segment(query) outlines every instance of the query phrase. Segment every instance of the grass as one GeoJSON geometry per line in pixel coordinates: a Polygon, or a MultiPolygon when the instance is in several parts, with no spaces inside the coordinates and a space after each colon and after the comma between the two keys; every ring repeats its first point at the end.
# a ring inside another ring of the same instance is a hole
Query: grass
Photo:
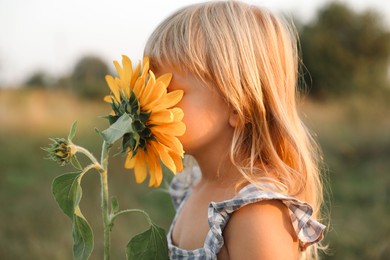
{"type": "MultiPolygon", "coordinates": [[[[107,125],[105,120],[97,117],[109,113],[109,106],[99,101],[82,101],[61,92],[19,90],[0,90],[0,174],[0,259],[71,259],[72,253],[71,223],[56,204],[50,190],[52,180],[57,176],[70,170],[68,167],[61,168],[53,162],[42,159],[46,155],[40,148],[48,145],[50,137],[66,137],[68,129],[74,120],[78,120],[79,130],[75,139],[76,143],[89,149],[96,155],[100,154],[101,141],[92,128],[104,129],[107,125]]],[[[306,122],[315,132],[323,150],[332,193],[330,199],[330,228],[325,239],[329,245],[331,254],[322,259],[386,259],[390,254],[390,224],[388,220],[390,215],[390,161],[390,121],[387,103],[359,98],[349,98],[348,100],[319,103],[307,100],[303,107],[306,122]]],[[[167,230],[174,213],[169,196],[163,189],[150,189],[143,185],[135,185],[132,173],[123,168],[124,157],[118,156],[110,160],[110,173],[109,177],[110,193],[118,198],[121,208],[138,208],[145,209],[156,223],[167,230]]],[[[83,194],[81,209],[91,224],[95,232],[95,249],[91,259],[102,259],[102,222],[100,214],[100,188],[98,173],[90,172],[82,180],[83,194]]],[[[143,216],[135,213],[128,216],[121,216],[114,227],[112,255],[113,259],[125,259],[124,248],[131,237],[147,228],[147,224],[143,216]]]]}
{"type": "Polygon", "coordinates": [[[366,100],[361,97],[351,97],[350,99],[322,104],[309,103],[304,107],[308,122],[317,134],[320,143],[322,147],[329,177],[332,194],[330,198],[330,229],[326,239],[330,246],[330,254],[323,259],[387,259],[390,254],[390,224],[388,220],[390,215],[390,178],[389,174],[390,166],[390,119],[388,115],[388,103],[371,100],[366,100]]]}

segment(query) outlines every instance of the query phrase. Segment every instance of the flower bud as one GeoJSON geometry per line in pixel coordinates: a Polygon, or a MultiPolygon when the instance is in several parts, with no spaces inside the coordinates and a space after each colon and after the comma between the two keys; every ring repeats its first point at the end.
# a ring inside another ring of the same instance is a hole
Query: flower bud
{"type": "Polygon", "coordinates": [[[47,158],[56,161],[62,166],[68,164],[71,160],[72,156],[73,157],[77,150],[73,144],[69,141],[63,138],[54,138],[56,139],[51,139],[52,141],[49,148],[42,148],[49,153],[47,158]]]}

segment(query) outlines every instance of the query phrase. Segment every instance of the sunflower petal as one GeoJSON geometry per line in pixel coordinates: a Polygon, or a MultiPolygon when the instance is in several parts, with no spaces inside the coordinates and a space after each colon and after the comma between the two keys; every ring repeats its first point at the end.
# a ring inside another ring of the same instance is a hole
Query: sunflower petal
{"type": "Polygon", "coordinates": [[[139,62],[136,68],[133,72],[130,85],[133,89],[135,83],[139,76],[141,66],[139,62]]]}
{"type": "Polygon", "coordinates": [[[174,121],[174,113],[169,110],[159,110],[161,111],[154,112],[151,114],[149,120],[150,120],[150,124],[154,125],[159,124],[166,123],[170,123],[174,121]]]}
{"type": "Polygon", "coordinates": [[[184,153],[182,144],[180,142],[177,137],[164,134],[163,134],[159,132],[154,133],[154,134],[158,142],[164,145],[174,152],[181,155],[184,153]]]}
{"type": "Polygon", "coordinates": [[[143,68],[142,72],[141,77],[146,77],[148,73],[149,69],[149,58],[145,57],[144,56],[143,63],[143,68]]]}
{"type": "Polygon", "coordinates": [[[158,143],[153,142],[154,149],[155,148],[158,152],[159,156],[163,164],[169,169],[173,172],[176,172],[176,166],[173,160],[169,154],[167,148],[162,145],[158,143]]]}
{"type": "Polygon", "coordinates": [[[149,187],[153,186],[158,187],[159,185],[160,184],[157,185],[159,179],[162,179],[162,169],[160,164],[158,160],[158,153],[152,145],[148,145],[149,156],[146,158],[148,166],[150,178],[149,181],[149,187]]]}
{"type": "Polygon", "coordinates": [[[160,164],[161,163],[157,163],[156,167],[156,171],[155,180],[154,187],[159,187],[162,181],[163,177],[162,168],[160,164]]]}
{"type": "Polygon", "coordinates": [[[126,159],[125,164],[125,168],[130,169],[134,168],[135,166],[136,160],[136,156],[133,157],[133,156],[132,152],[129,152],[126,159]]]}
{"type": "Polygon", "coordinates": [[[144,153],[139,151],[136,156],[137,157],[136,160],[135,164],[134,169],[135,178],[137,183],[141,183],[146,179],[147,175],[147,170],[146,166],[144,153]]]}
{"type": "MultiPolygon", "coordinates": [[[[179,172],[183,171],[183,161],[182,159],[183,157],[176,153],[169,151],[169,153],[176,166],[176,171],[179,172]]],[[[173,173],[176,174],[176,172],[173,173]]]]}
{"type": "Polygon", "coordinates": [[[182,90],[176,90],[166,94],[159,104],[155,107],[156,110],[164,108],[170,108],[176,105],[182,98],[184,94],[184,91],[182,90]]]}
{"type": "Polygon", "coordinates": [[[113,62],[115,67],[117,71],[118,77],[121,78],[123,77],[123,70],[120,65],[117,61],[115,61],[113,62]]]}
{"type": "Polygon", "coordinates": [[[143,90],[144,92],[145,78],[143,77],[141,77],[137,79],[134,86],[133,90],[136,96],[138,97],[142,96],[143,90]]]}
{"type": "Polygon", "coordinates": [[[122,81],[122,87],[124,91],[127,98],[131,97],[130,96],[130,92],[131,88],[130,86],[132,75],[132,65],[131,61],[126,55],[122,55],[123,73],[123,75],[121,79],[122,81]]]}
{"type": "Polygon", "coordinates": [[[105,78],[108,85],[110,89],[113,94],[116,101],[118,102],[120,101],[120,97],[118,85],[117,85],[115,80],[112,76],[108,75],[105,78]]]}
{"type": "Polygon", "coordinates": [[[170,73],[166,73],[162,75],[156,79],[156,83],[159,82],[164,83],[162,84],[166,87],[164,88],[167,88],[172,78],[172,74],[170,73]]]}
{"type": "Polygon", "coordinates": [[[173,113],[174,119],[175,122],[182,121],[184,116],[184,113],[182,109],[175,107],[176,108],[172,108],[170,111],[173,113]]]}
{"type": "Polygon", "coordinates": [[[130,59],[126,55],[122,55],[122,60],[123,70],[128,72],[128,74],[132,75],[132,63],[130,59]]]}
{"type": "Polygon", "coordinates": [[[148,80],[145,87],[144,86],[144,91],[143,91],[141,96],[139,97],[141,106],[143,107],[147,104],[150,103],[150,98],[155,90],[154,88],[155,84],[155,77],[153,73],[153,72],[150,71],[148,80]]]}
{"type": "Polygon", "coordinates": [[[156,82],[153,93],[150,95],[149,102],[147,102],[144,106],[144,108],[146,111],[155,110],[156,105],[160,103],[162,99],[167,93],[167,91],[162,82],[156,82]]]}
{"type": "Polygon", "coordinates": [[[155,175],[155,171],[154,166],[152,172],[149,173],[150,175],[148,187],[156,186],[155,185],[156,180],[155,175]]]}
{"type": "Polygon", "coordinates": [[[167,124],[154,126],[152,129],[153,129],[153,132],[158,132],[169,135],[176,136],[180,136],[184,134],[186,129],[186,127],[184,123],[182,122],[175,122],[173,123],[167,124]]]}
{"type": "Polygon", "coordinates": [[[104,101],[108,103],[112,103],[113,101],[113,97],[111,95],[107,95],[104,97],[104,101]]]}

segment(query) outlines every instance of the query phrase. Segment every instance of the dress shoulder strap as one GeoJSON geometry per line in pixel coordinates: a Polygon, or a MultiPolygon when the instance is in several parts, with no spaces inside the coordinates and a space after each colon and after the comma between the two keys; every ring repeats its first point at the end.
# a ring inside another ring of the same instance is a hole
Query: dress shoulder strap
{"type": "Polygon", "coordinates": [[[195,166],[191,167],[187,167],[181,172],[176,174],[172,180],[169,188],[169,192],[171,196],[175,210],[179,210],[178,209],[184,200],[189,194],[191,192],[192,188],[196,182],[200,179],[201,173],[199,167],[195,166]]]}
{"type": "Polygon", "coordinates": [[[313,209],[310,205],[295,198],[279,193],[271,191],[265,191],[252,184],[250,184],[243,188],[235,197],[230,200],[219,202],[211,202],[208,209],[208,219],[210,227],[210,231],[206,240],[210,240],[205,244],[212,245],[211,250],[217,253],[224,244],[222,234],[223,230],[233,213],[240,208],[246,205],[266,200],[272,200],[276,199],[282,201],[287,207],[289,211],[292,224],[299,240],[301,249],[304,249],[308,246],[321,240],[325,226],[312,218],[313,209]]]}

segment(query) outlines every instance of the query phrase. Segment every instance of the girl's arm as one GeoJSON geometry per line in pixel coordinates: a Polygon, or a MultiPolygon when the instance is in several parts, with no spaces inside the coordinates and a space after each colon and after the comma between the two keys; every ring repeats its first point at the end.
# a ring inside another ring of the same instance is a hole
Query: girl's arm
{"type": "Polygon", "coordinates": [[[233,214],[226,227],[223,234],[226,247],[229,255],[229,259],[233,260],[240,259],[259,259],[266,260],[270,259],[274,260],[283,259],[298,259],[298,240],[292,225],[287,207],[281,201],[275,200],[268,200],[244,206],[233,214]]]}

